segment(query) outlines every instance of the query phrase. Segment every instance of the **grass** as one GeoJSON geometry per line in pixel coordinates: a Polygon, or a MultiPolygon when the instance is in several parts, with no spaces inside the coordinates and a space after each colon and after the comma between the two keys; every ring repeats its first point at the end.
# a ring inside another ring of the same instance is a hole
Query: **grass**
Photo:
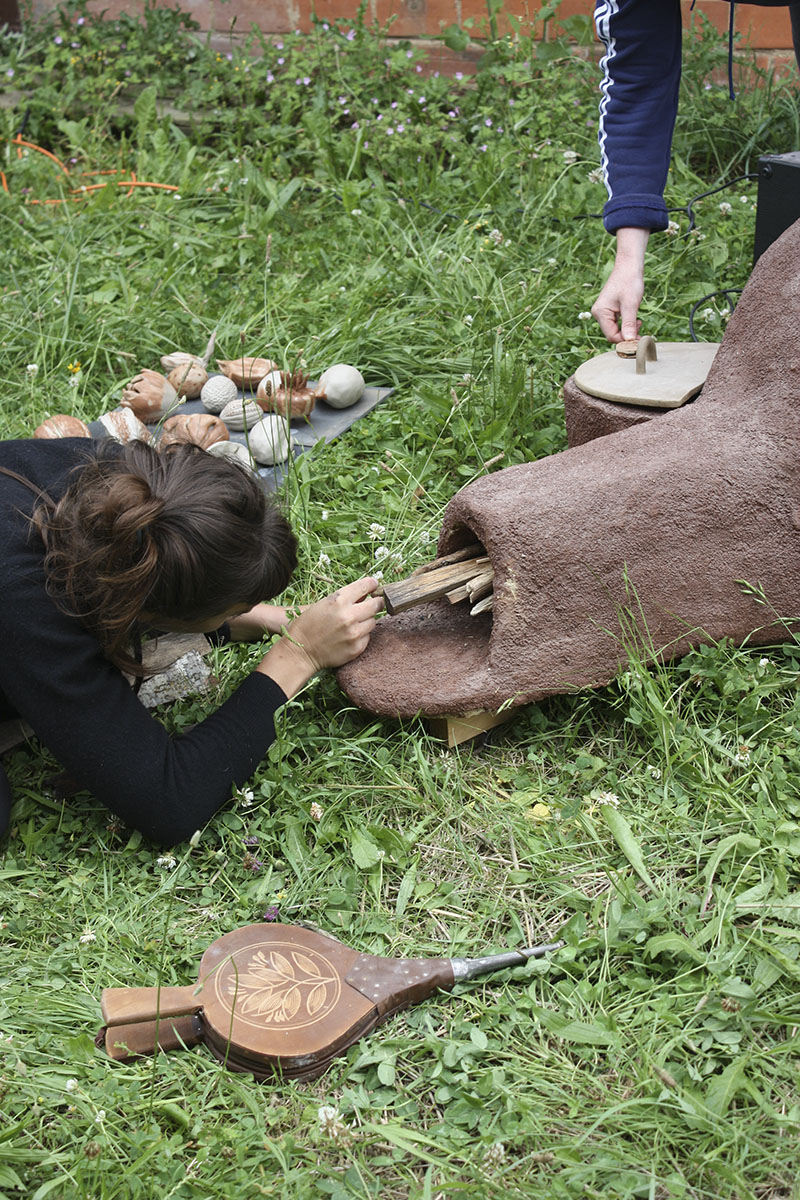
{"type": "MultiPolygon", "coordinates": [[[[788,1200],[797,1196],[800,933],[799,649],[790,639],[771,650],[704,646],[670,667],[648,667],[635,655],[610,688],[528,706],[481,744],[446,753],[419,721],[387,722],[353,709],[327,676],[284,709],[277,741],[251,783],[203,832],[199,844],[164,857],[84,795],[63,804],[47,788],[55,764],[35,742],[6,760],[18,800],[0,856],[0,1195],[116,1200],[138,1197],[496,1197],[788,1200]],[[312,1084],[263,1085],[227,1072],[203,1049],[121,1066],[94,1048],[102,986],[190,983],[207,943],[276,905],[285,921],[312,921],[365,952],[467,956],[561,936],[568,944],[555,958],[475,983],[395,1017],[312,1084]],[[322,1128],[320,1106],[339,1114],[322,1128]]],[[[27,436],[49,411],[93,418],[115,404],[125,380],[172,347],[199,351],[216,328],[220,355],[266,352],[317,373],[332,361],[351,361],[394,395],[338,442],[300,459],[283,493],[302,545],[293,599],[304,601],[375,567],[401,576],[430,556],[446,501],[470,478],[564,448],[560,386],[579,362],[604,347],[586,313],[611,262],[611,243],[591,214],[603,206],[594,141],[597,69],[579,61],[536,62],[524,39],[496,43],[492,68],[462,83],[420,76],[420,60],[360,24],[287,41],[280,75],[274,46],[261,46],[277,82],[263,92],[263,70],[243,55],[221,61],[179,27],[193,53],[171,53],[155,88],[137,91],[134,116],[117,115],[111,92],[144,51],[135,28],[84,23],[75,10],[0,46],[24,100],[2,116],[9,139],[30,107],[27,134],[78,170],[119,169],[178,187],[178,193],[105,189],[72,204],[30,205],[66,195],[57,168],[41,155],[5,149],[0,211],[6,266],[0,306],[1,436],[27,436]],[[203,95],[213,110],[188,130],[155,116],[156,94],[203,95]],[[81,107],[83,56],[95,55],[91,112],[81,107]],[[386,135],[394,101],[410,128],[386,135]]],[[[753,167],[758,153],[796,147],[796,91],[786,83],[741,89],[736,107],[702,85],[721,50],[707,30],[689,59],[667,200],[674,206],[753,167]]],[[[747,180],[697,206],[699,235],[652,238],[643,316],[649,333],[683,341],[692,304],[717,288],[743,286],[750,272],[755,185],[747,180]]],[[[220,698],[258,661],[257,646],[217,652],[220,698]]],[[[160,716],[174,730],[201,719],[215,699],[175,704],[160,716]]],[[[728,303],[711,301],[695,319],[701,337],[720,337],[728,303]]]]}

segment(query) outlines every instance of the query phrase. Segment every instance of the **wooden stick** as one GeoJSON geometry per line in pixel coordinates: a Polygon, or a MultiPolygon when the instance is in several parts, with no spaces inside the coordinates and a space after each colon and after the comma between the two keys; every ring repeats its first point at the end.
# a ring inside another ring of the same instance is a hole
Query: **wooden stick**
{"type": "Polygon", "coordinates": [[[459,603],[469,598],[468,584],[464,584],[446,593],[446,597],[451,604],[459,603]]]}
{"type": "Polygon", "coordinates": [[[392,584],[384,584],[384,599],[387,613],[394,615],[418,604],[438,598],[479,574],[489,561],[487,555],[448,565],[435,567],[423,574],[392,584]]]}
{"type": "Polygon", "coordinates": [[[474,603],[493,590],[494,571],[491,569],[483,573],[472,578],[466,585],[470,600],[474,603]]]}
{"type": "Polygon", "coordinates": [[[413,571],[412,578],[439,568],[477,556],[485,554],[484,548],[478,543],[474,543],[418,567],[413,571]]]}
{"type": "Polygon", "coordinates": [[[476,603],[470,610],[470,615],[473,616],[478,615],[486,611],[490,611],[493,607],[493,592],[491,592],[476,603]]]}

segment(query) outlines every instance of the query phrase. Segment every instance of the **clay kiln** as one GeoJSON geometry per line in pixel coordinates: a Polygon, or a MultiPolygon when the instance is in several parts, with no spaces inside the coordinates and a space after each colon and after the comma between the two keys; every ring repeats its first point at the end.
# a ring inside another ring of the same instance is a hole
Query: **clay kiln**
{"type": "MultiPolygon", "coordinates": [[[[595,437],[546,459],[502,470],[464,487],[446,507],[439,543],[440,555],[479,540],[492,561],[495,597],[493,613],[475,617],[442,599],[381,620],[365,654],[339,671],[340,683],[353,701],[368,710],[392,716],[463,714],[609,683],[633,646],[643,658],[672,658],[702,642],[723,638],[760,645],[783,635],[800,607],[800,224],[796,223],[761,257],[731,319],[702,394],[688,406],[653,416],[653,410],[602,413],[595,437]],[[758,589],[768,602],[760,604],[752,589],[758,589]]],[[[586,410],[585,398],[570,380],[565,387],[566,412],[586,410]]]]}

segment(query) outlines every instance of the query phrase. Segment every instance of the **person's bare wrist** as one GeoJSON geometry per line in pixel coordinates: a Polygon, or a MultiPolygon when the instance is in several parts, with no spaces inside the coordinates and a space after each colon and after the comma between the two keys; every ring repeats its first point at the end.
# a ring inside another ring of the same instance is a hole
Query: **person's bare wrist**
{"type": "Polygon", "coordinates": [[[256,669],[260,673],[268,675],[279,685],[288,697],[293,696],[322,669],[302,643],[288,631],[273,644],[264,656],[256,669]]]}

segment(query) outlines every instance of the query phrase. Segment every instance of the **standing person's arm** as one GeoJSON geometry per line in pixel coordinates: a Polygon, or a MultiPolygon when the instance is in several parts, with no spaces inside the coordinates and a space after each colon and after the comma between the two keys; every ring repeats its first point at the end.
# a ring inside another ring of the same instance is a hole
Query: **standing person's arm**
{"type": "Polygon", "coordinates": [[[617,251],[614,268],[591,310],[608,340],[615,342],[638,335],[637,311],[644,291],[644,258],[649,232],[667,228],[667,212],[663,197],[677,107],[681,65],[681,16],[679,0],[599,0],[594,11],[597,31],[606,48],[602,68],[599,138],[601,160],[608,196],[603,212],[605,229],[617,235],[617,251]]]}

